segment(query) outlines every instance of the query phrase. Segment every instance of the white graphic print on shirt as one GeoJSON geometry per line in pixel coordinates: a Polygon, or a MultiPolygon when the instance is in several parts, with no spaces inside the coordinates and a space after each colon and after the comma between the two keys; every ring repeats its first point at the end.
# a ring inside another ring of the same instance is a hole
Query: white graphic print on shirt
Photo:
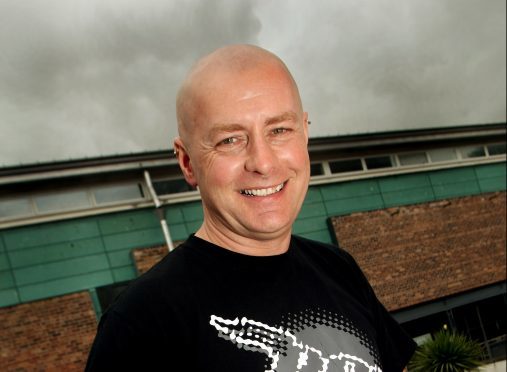
{"type": "Polygon", "coordinates": [[[264,353],[267,357],[267,364],[264,372],[359,372],[365,371],[372,372],[382,372],[375,349],[371,344],[364,333],[360,331],[350,322],[343,317],[321,310],[307,310],[307,311],[288,316],[284,326],[274,327],[245,317],[232,319],[226,319],[211,314],[210,323],[218,332],[219,337],[228,340],[247,351],[264,353]]]}

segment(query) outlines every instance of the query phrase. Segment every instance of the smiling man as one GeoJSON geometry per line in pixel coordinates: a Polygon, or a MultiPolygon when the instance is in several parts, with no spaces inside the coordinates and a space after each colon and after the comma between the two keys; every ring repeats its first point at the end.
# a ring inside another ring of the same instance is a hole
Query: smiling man
{"type": "Polygon", "coordinates": [[[289,244],[291,227],[302,205],[309,182],[308,131],[307,115],[303,111],[296,84],[284,66],[274,55],[245,45],[221,49],[200,61],[190,74],[180,92],[177,105],[180,137],[175,140],[175,148],[186,179],[192,186],[199,186],[204,208],[204,223],[197,232],[197,236],[237,252],[258,256],[266,256],[285,252],[289,244]]]}
{"type": "Polygon", "coordinates": [[[378,301],[362,273],[350,255],[336,247],[292,236],[292,226],[301,208],[309,184],[308,115],[304,112],[296,84],[284,63],[277,57],[264,49],[247,45],[235,45],[221,48],[200,60],[189,73],[179,92],[177,106],[179,136],[173,145],[186,181],[200,190],[205,219],[199,230],[147,273],[132,283],[111,308],[103,315],[87,366],[88,370],[236,371],[244,372],[281,371],[331,372],[336,371],[402,371],[414,349],[414,343],[400,328],[378,301]]]}

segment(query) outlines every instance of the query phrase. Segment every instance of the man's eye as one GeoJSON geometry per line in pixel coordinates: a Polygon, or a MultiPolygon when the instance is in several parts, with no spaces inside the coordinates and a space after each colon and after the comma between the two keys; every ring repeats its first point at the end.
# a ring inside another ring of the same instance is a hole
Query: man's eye
{"type": "Polygon", "coordinates": [[[224,139],[219,142],[219,145],[229,145],[233,144],[237,142],[237,138],[233,137],[229,137],[229,138],[224,139]]]}
{"type": "Polygon", "coordinates": [[[276,128],[274,129],[273,130],[273,134],[282,134],[287,132],[289,130],[286,128],[276,128]]]}

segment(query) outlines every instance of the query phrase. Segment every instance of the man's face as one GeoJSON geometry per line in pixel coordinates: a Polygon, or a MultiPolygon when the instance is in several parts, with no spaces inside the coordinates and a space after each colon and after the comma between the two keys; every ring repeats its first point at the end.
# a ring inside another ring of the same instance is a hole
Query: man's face
{"type": "Polygon", "coordinates": [[[188,132],[187,149],[190,161],[186,178],[191,184],[198,184],[203,203],[206,224],[226,235],[231,234],[258,240],[273,238],[289,232],[304,200],[309,180],[309,159],[307,149],[307,114],[302,112],[297,94],[285,72],[279,67],[270,66],[230,76],[215,76],[199,99],[199,108],[195,126],[188,132]]]}

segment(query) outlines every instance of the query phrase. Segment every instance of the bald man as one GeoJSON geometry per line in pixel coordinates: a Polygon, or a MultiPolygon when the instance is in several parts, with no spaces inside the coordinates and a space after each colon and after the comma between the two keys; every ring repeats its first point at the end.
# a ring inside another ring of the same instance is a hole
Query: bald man
{"type": "Polygon", "coordinates": [[[361,271],[350,255],[336,247],[293,236],[291,230],[305,197],[310,177],[308,150],[308,114],[304,112],[296,83],[284,63],[274,54],[255,46],[235,45],[222,48],[201,59],[192,69],[182,85],[177,100],[177,110],[179,137],[175,139],[174,148],[186,181],[200,190],[204,214],[202,227],[146,274],[137,279],[103,315],[88,362],[87,370],[239,371],[243,372],[280,371],[402,371],[414,350],[414,343],[400,328],[377,299],[361,271]]]}

